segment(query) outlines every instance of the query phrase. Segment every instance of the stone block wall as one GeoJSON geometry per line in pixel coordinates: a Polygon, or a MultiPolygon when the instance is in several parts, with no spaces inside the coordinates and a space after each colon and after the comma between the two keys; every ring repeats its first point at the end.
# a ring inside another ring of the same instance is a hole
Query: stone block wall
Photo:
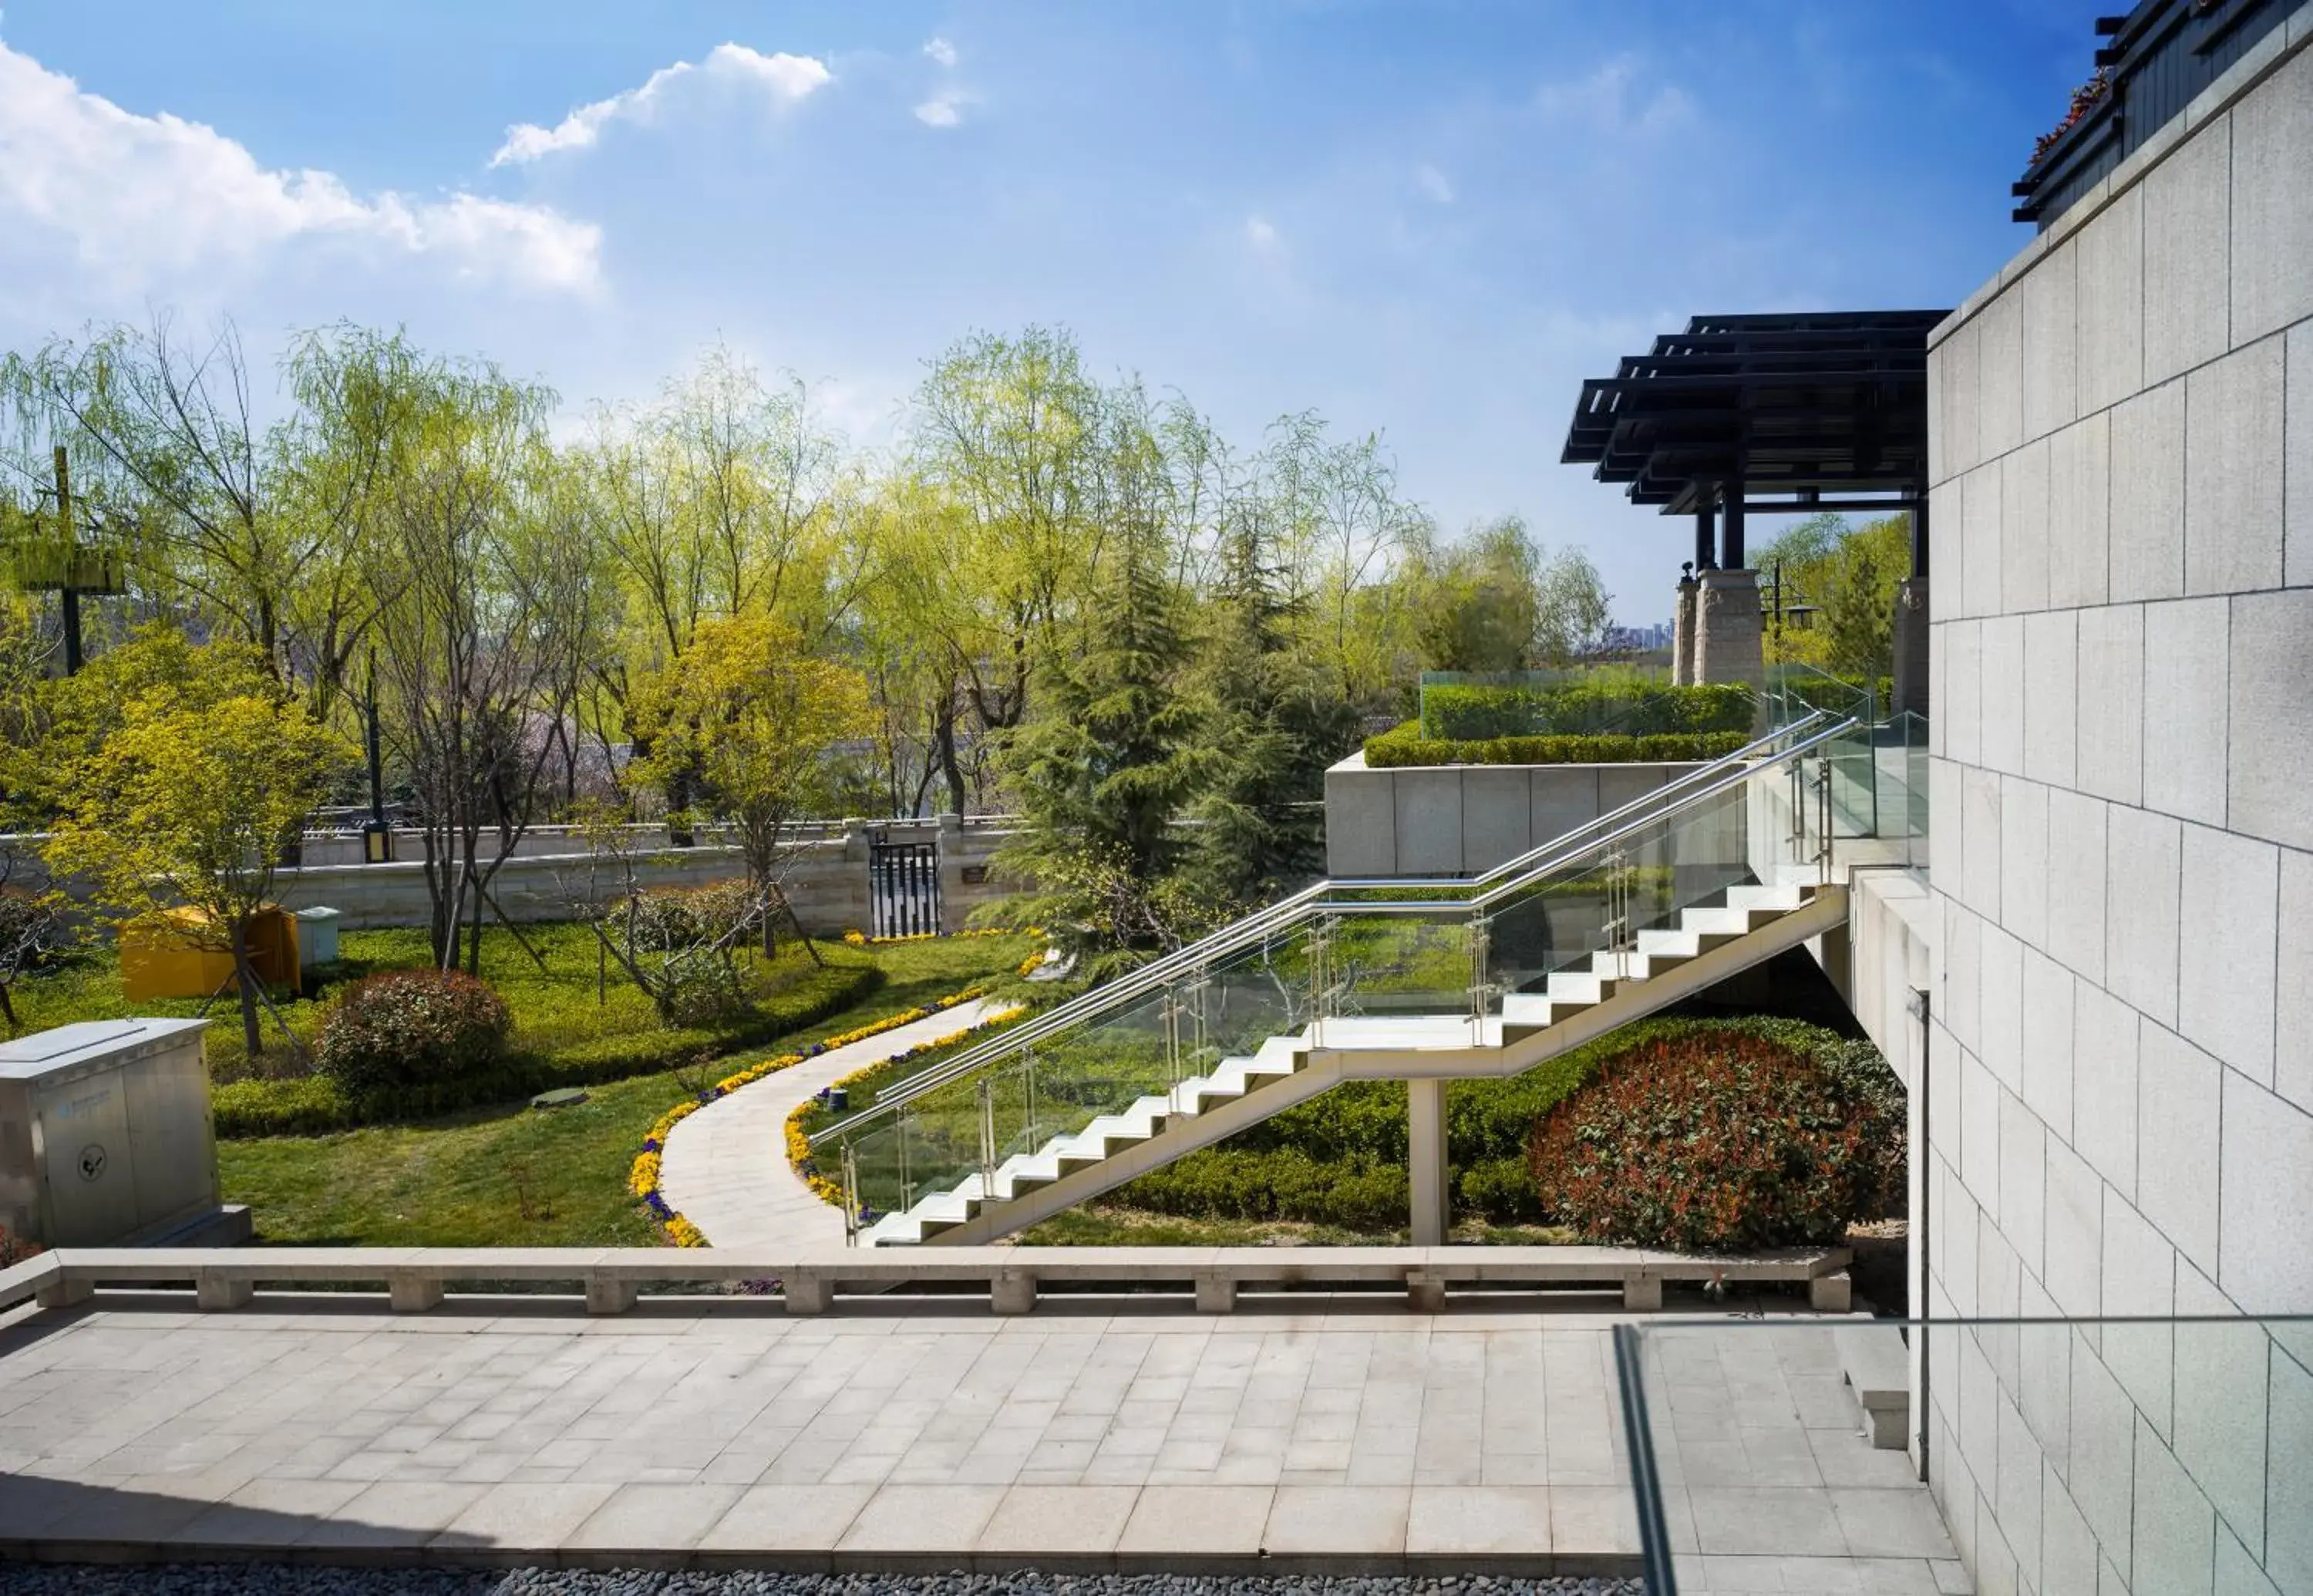
{"type": "MultiPolygon", "coordinates": [[[[290,909],[325,905],[340,911],[346,930],[426,924],[431,911],[422,862],[408,855],[386,864],[311,861],[277,873],[276,895],[290,909]]],[[[814,937],[870,928],[868,825],[852,821],[800,846],[784,886],[799,921],[814,937]]],[[[1008,825],[964,824],[945,815],[935,820],[879,822],[874,826],[897,841],[937,842],[943,930],[963,930],[974,909],[1004,896],[1009,888],[989,878],[989,860],[1009,837],[1008,825]]],[[[557,843],[562,851],[539,851],[523,845],[500,865],[490,889],[509,917],[523,923],[568,919],[573,897],[584,895],[591,861],[559,829],[549,831],[540,844],[557,843]]],[[[703,836],[699,846],[653,852],[640,861],[638,877],[648,887],[703,886],[740,877],[745,868],[736,850],[703,836]]],[[[44,880],[32,852],[37,838],[0,838],[0,848],[20,854],[18,869],[44,880]]]]}
{"type": "MultiPolygon", "coordinates": [[[[2313,7],[2307,7],[2031,246],[1939,331],[1930,348],[1935,607],[1930,643],[1933,919],[1926,1138],[1914,1205],[1914,1298],[1940,1316],[2267,1315],[2313,1312],[2313,7]]],[[[2282,1450],[2313,1428],[2313,1333],[2076,1328],[1928,1336],[1928,1474],[1979,1592],[2313,1591],[2313,1460],[2282,1450]]]]}
{"type": "Polygon", "coordinates": [[[1701,767],[1695,763],[1408,767],[1372,770],[1359,752],[1328,770],[1325,785],[1327,875],[1334,879],[1472,877],[1527,851],[1701,767]]]}

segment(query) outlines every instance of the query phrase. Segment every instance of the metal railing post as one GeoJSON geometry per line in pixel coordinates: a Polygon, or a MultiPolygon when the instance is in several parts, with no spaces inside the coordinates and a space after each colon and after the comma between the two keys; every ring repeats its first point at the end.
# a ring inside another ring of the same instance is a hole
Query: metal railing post
{"type": "Polygon", "coordinates": [[[1816,855],[1819,885],[1828,884],[1831,874],[1832,851],[1831,824],[1832,769],[1830,760],[1825,758],[1816,778],[1818,824],[1816,855]]]}
{"type": "Polygon", "coordinates": [[[1323,1022],[1332,1015],[1333,1001],[1332,959],[1333,930],[1339,924],[1338,917],[1322,914],[1313,923],[1307,942],[1309,964],[1309,994],[1312,1046],[1323,1045],[1323,1022]]]}
{"type": "Polygon", "coordinates": [[[857,1247],[861,1222],[857,1160],[853,1145],[847,1141],[841,1150],[840,1175],[847,1247],[857,1247]]]}
{"type": "Polygon", "coordinates": [[[982,1177],[982,1199],[993,1202],[993,1178],[996,1162],[995,1118],[991,1081],[984,1075],[977,1083],[980,1112],[980,1149],[982,1177]]]}
{"type": "Polygon", "coordinates": [[[1499,987],[1491,978],[1491,917],[1483,913],[1473,913],[1468,922],[1470,968],[1468,985],[1469,1017],[1473,1046],[1482,1045],[1484,1022],[1489,1016],[1491,1000],[1499,987]]]}

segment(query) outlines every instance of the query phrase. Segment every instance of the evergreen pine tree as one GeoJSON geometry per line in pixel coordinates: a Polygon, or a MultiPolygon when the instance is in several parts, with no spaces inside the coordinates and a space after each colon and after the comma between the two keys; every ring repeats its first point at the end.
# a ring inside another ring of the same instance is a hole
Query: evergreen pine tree
{"type": "Polygon", "coordinates": [[[1045,662],[1035,716],[1014,734],[1002,755],[1006,783],[1022,819],[1022,832],[994,860],[1000,874],[1025,887],[1005,904],[1004,919],[1042,926],[1061,948],[1084,956],[1097,976],[1178,940],[1174,871],[1183,847],[1175,818],[1192,794],[1200,717],[1184,683],[1192,657],[1183,596],[1168,578],[1165,535],[1155,520],[1130,516],[1113,535],[1111,558],[1087,604],[1080,652],[1045,662]]]}
{"type": "Polygon", "coordinates": [[[1210,604],[1211,625],[1197,686],[1203,710],[1199,777],[1183,875],[1191,896],[1216,921],[1265,903],[1322,871],[1324,772],[1353,742],[1356,713],[1324,669],[1294,648],[1294,605],[1282,595],[1270,538],[1256,504],[1237,516],[1224,542],[1218,582],[1210,604]]]}

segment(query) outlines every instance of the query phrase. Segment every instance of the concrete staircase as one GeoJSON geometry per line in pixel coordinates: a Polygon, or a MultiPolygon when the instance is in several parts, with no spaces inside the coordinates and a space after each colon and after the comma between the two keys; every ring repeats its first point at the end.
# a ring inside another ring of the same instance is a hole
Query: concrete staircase
{"type": "Polygon", "coordinates": [[[1465,1014],[1326,1018],[1288,1035],[1271,1036],[1250,1056],[1224,1059],[1216,1068],[1020,1154],[873,1221],[860,1235],[864,1245],[979,1244],[1007,1235],[1352,1079],[1468,1079],[1515,1075],[1658,1010],[1845,921],[1845,887],[1808,884],[1732,886],[1721,904],[1684,909],[1676,928],[1640,931],[1633,948],[1595,952],[1588,969],[1553,972],[1540,992],[1508,993],[1495,1013],[1477,1020],[1465,1014]]]}

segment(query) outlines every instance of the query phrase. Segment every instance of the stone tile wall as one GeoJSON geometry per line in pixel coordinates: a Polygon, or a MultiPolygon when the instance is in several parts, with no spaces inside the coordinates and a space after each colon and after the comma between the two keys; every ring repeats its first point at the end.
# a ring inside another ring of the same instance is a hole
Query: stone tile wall
{"type": "MultiPolygon", "coordinates": [[[[1922,1187],[1924,1297],[1937,1316],[2313,1313],[2313,47],[2309,6],[1948,322],[1933,348],[1932,910],[1936,919],[1922,1187]]],[[[1936,1494],[1981,1592],[2313,1591],[2313,1458],[2282,1455],[2313,1414],[2313,1334],[2077,1329],[1930,1336],[1929,1468],[1936,1494]]]]}

